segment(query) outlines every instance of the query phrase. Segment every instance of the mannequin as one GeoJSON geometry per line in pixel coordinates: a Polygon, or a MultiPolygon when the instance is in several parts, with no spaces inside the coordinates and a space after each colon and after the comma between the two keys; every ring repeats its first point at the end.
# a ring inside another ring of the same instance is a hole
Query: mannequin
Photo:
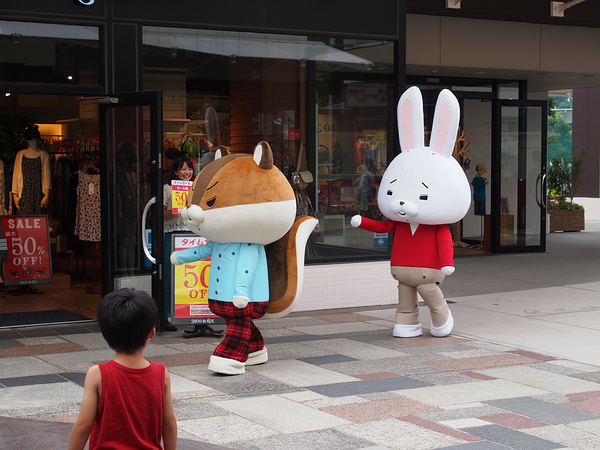
{"type": "Polygon", "coordinates": [[[476,165],[477,175],[473,179],[471,183],[473,187],[474,213],[476,215],[484,216],[486,213],[486,190],[487,180],[483,175],[487,173],[486,166],[482,163],[476,165]]]}
{"type": "Polygon", "coordinates": [[[49,157],[47,153],[40,148],[41,138],[37,125],[33,125],[25,130],[23,138],[28,147],[16,153],[15,161],[13,170],[12,187],[12,196],[17,215],[27,215],[40,214],[42,209],[47,207],[51,186],[51,179],[49,157]]]}

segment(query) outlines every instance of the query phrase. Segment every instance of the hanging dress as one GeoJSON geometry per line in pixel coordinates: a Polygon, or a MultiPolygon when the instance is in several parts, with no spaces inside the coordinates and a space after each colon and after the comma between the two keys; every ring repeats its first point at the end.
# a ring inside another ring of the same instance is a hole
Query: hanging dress
{"type": "Polygon", "coordinates": [[[22,170],[23,184],[22,193],[19,202],[19,206],[18,215],[31,215],[40,214],[40,207],[41,201],[44,195],[42,188],[42,174],[41,157],[31,158],[24,156],[22,158],[22,170]]]}
{"type": "Polygon", "coordinates": [[[82,170],[78,170],[78,176],[76,218],[74,233],[83,241],[101,242],[101,211],[100,206],[101,202],[100,191],[100,173],[88,173],[82,170]]]}

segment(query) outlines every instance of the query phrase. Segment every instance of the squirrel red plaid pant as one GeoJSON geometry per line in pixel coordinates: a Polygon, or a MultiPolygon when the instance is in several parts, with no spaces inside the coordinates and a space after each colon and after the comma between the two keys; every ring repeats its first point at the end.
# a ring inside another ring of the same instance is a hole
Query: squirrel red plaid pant
{"type": "Polygon", "coordinates": [[[212,353],[216,356],[236,360],[242,362],[246,361],[249,353],[264,349],[264,340],[262,335],[251,319],[263,317],[268,307],[268,302],[249,302],[247,306],[243,308],[237,308],[230,302],[226,302],[209,299],[209,308],[216,315],[224,319],[226,323],[226,329],[225,336],[221,342],[212,353]]]}

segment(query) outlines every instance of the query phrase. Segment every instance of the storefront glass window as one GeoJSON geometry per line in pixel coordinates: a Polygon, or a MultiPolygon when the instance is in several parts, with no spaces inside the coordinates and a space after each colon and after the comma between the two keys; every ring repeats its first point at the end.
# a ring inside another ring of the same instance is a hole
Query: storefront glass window
{"type": "Polygon", "coordinates": [[[267,140],[273,149],[275,161],[297,191],[299,213],[315,215],[320,221],[320,229],[310,238],[307,260],[357,259],[387,255],[391,236],[380,236],[354,229],[349,224],[352,215],[357,214],[379,219],[376,198],[380,177],[392,156],[389,131],[393,84],[393,44],[385,41],[183,29],[158,27],[143,27],[143,90],[163,90],[164,148],[176,148],[197,162],[196,171],[202,169],[204,155],[210,156],[210,149],[222,144],[228,146],[234,152],[250,152],[260,140],[267,140]],[[305,153],[306,167],[299,168],[310,173],[308,186],[302,186],[294,175],[305,153]]]}
{"type": "Polygon", "coordinates": [[[16,82],[76,85],[100,85],[100,48],[98,27],[65,25],[8,21],[0,21],[0,82],[16,82]]]}

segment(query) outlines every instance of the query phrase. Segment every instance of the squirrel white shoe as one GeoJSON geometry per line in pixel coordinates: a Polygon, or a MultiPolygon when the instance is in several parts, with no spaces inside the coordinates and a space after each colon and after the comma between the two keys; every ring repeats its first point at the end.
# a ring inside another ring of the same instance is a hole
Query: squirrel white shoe
{"type": "Polygon", "coordinates": [[[214,372],[229,375],[236,375],[245,373],[245,364],[239,361],[227,358],[211,355],[209,364],[208,369],[214,372]]]}
{"type": "Polygon", "coordinates": [[[246,362],[246,366],[250,366],[262,364],[267,362],[268,361],[268,357],[267,348],[263,347],[264,348],[255,352],[249,353],[248,358],[246,362]]]}
{"type": "Polygon", "coordinates": [[[415,325],[406,325],[396,324],[394,325],[393,334],[394,337],[417,337],[422,335],[422,327],[420,323],[415,325]]]}
{"type": "Polygon", "coordinates": [[[443,337],[448,336],[451,332],[453,328],[454,323],[453,316],[449,310],[449,316],[445,324],[439,327],[435,327],[431,321],[431,326],[430,333],[435,337],[443,337]]]}

